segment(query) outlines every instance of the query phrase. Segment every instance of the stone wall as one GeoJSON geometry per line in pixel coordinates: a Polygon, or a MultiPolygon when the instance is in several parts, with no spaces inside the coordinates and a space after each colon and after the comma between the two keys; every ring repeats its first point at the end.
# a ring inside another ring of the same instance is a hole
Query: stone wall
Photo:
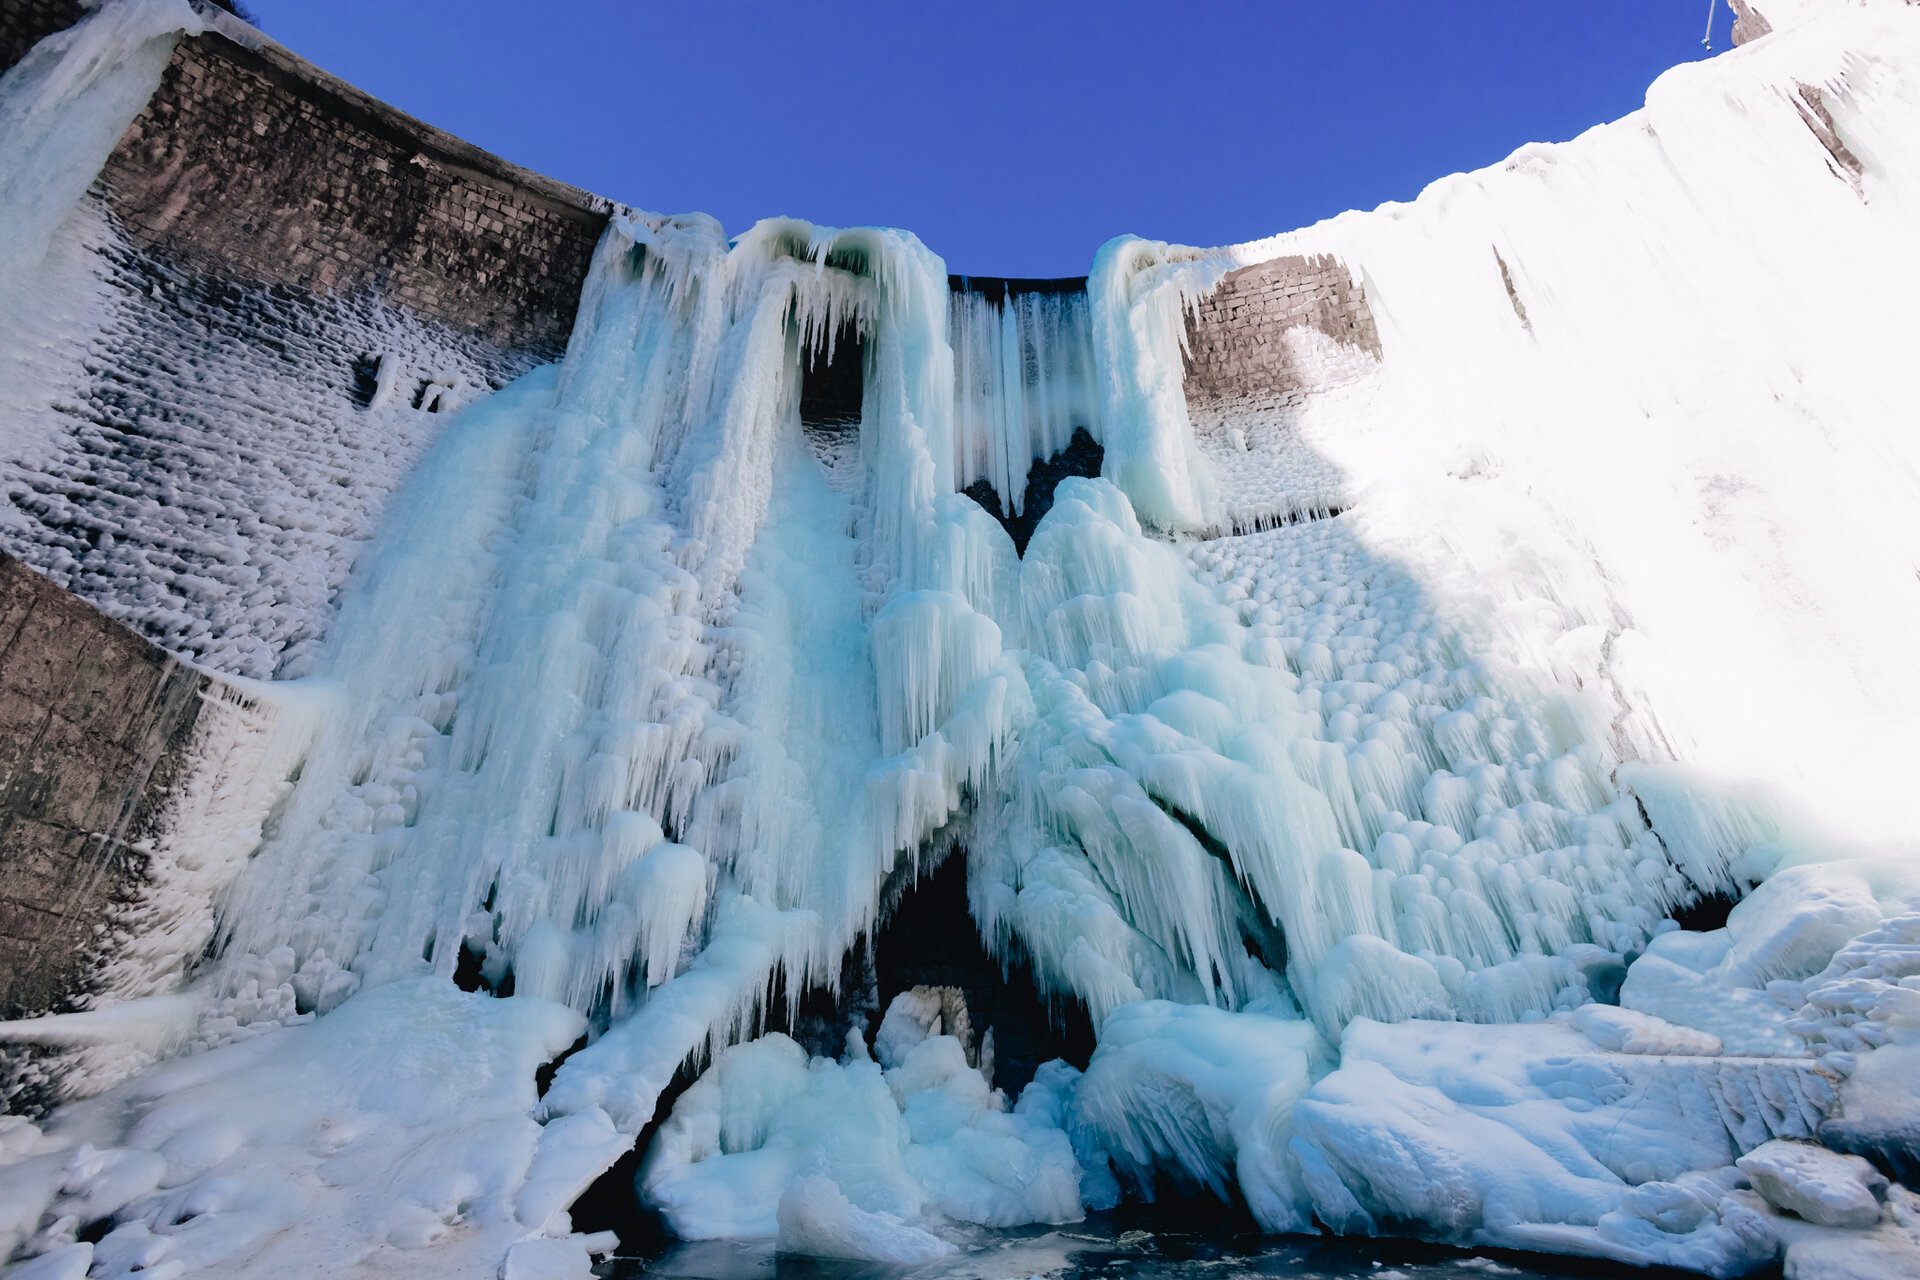
{"type": "Polygon", "coordinates": [[[1731,40],[1736,47],[1771,32],[1771,26],[1767,19],[1755,10],[1744,0],[1727,0],[1736,17],[1731,32],[1731,40]]]}
{"type": "Polygon", "coordinates": [[[1344,264],[1329,256],[1284,256],[1231,271],[1188,318],[1187,398],[1197,421],[1224,412],[1272,414],[1296,407],[1307,395],[1349,383],[1369,371],[1380,358],[1380,339],[1363,287],[1344,264]]]}
{"type": "Polygon", "coordinates": [[[117,909],[137,897],[146,858],[133,847],[154,820],[200,712],[200,694],[208,679],[9,558],[0,555],[0,1019],[64,1008],[84,994],[117,909]]]}
{"type": "MultiPolygon", "coordinates": [[[[77,1006],[128,964],[126,922],[153,915],[156,879],[171,874],[164,827],[203,771],[194,753],[225,705],[201,697],[216,681],[173,657],[257,678],[303,674],[354,563],[392,494],[454,416],[445,411],[561,354],[606,208],[603,201],[517,168],[377,102],[223,17],[214,33],[181,41],[157,91],[115,148],[91,194],[69,215],[17,316],[31,337],[0,357],[0,692],[0,1018],[77,1006]]],[[[84,13],[79,0],[9,0],[0,6],[0,68],[84,13]]],[[[18,1102],[53,1079],[49,1063],[9,1057],[0,1084],[18,1102]]]]}
{"type": "Polygon", "coordinates": [[[1245,532],[1341,510],[1348,501],[1344,477],[1310,442],[1301,429],[1307,408],[1316,397],[1359,383],[1378,368],[1382,353],[1380,338],[1363,282],[1343,263],[1327,255],[1279,257],[1229,272],[1187,317],[1186,400],[1197,449],[1210,462],[1216,482],[1218,506],[1212,533],[1245,532]]]}
{"type": "Polygon", "coordinates": [[[146,112],[133,123],[102,175],[115,214],[135,242],[205,271],[269,286],[292,286],[332,294],[367,288],[389,303],[509,348],[552,354],[563,350],[594,246],[606,221],[605,205],[586,194],[513,166],[390,108],[269,43],[253,49],[217,34],[182,42],[146,112]]]}
{"type": "Polygon", "coordinates": [[[19,62],[30,48],[46,35],[65,28],[78,21],[85,11],[81,0],[6,0],[0,7],[0,74],[19,62]]]}
{"type": "MultiPolygon", "coordinates": [[[[156,93],[111,154],[93,194],[69,219],[47,268],[48,319],[22,349],[0,355],[37,366],[9,380],[36,389],[25,407],[11,406],[0,471],[0,546],[165,647],[221,671],[257,678],[302,674],[352,566],[391,494],[449,420],[444,411],[561,354],[606,208],[594,197],[517,168],[377,102],[223,17],[214,33],[181,42],[156,93]],[[397,391],[375,401],[382,373],[397,391]]],[[[69,21],[77,7],[54,0],[8,5],[0,37],[15,44],[69,21]]]]}

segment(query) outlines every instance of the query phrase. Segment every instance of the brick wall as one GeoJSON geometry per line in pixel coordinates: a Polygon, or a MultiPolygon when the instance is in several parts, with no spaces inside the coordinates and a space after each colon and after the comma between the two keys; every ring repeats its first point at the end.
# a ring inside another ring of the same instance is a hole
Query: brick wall
{"type": "Polygon", "coordinates": [[[512,166],[378,102],[271,45],[250,49],[217,34],[181,42],[155,96],[127,133],[102,175],[114,212],[136,243],[229,278],[336,293],[364,287],[417,314],[482,336],[504,347],[555,353],[564,348],[591,255],[606,220],[605,207],[586,194],[512,166]]]}
{"type": "Polygon", "coordinates": [[[84,12],[81,0],[5,0],[0,5],[0,74],[14,66],[34,44],[46,35],[69,26],[78,21],[84,12]]]}
{"type": "Polygon", "coordinates": [[[1363,288],[1340,261],[1323,255],[1283,257],[1231,271],[1188,319],[1187,398],[1198,419],[1216,412],[1274,412],[1292,408],[1312,393],[1350,382],[1370,369],[1380,356],[1380,338],[1363,288]]]}
{"type": "Polygon", "coordinates": [[[205,677],[7,557],[0,556],[0,1019],[63,1008],[86,991],[89,972],[98,964],[114,910],[136,897],[146,859],[132,847],[153,820],[199,713],[205,677]]]}

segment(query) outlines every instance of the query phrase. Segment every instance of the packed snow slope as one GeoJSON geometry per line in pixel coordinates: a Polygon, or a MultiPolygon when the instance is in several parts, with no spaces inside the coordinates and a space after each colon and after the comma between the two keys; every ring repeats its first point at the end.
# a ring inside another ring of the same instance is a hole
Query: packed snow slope
{"type": "Polygon", "coordinates": [[[42,1119],[0,1128],[0,1246],[31,1275],[580,1274],[612,1241],[574,1233],[569,1206],[658,1119],[636,1189],[683,1236],[769,1236],[791,1252],[914,1263],[953,1251],[973,1228],[1071,1220],[1130,1194],[1215,1193],[1275,1231],[1397,1232],[1737,1275],[1784,1260],[1794,1276],[1907,1275],[1920,1266],[1920,1200],[1875,1168],[1913,1177],[1920,1032],[1920,871],[1901,784],[1920,750],[1917,391],[1903,348],[1920,318],[1920,12],[1892,2],[1824,8],[1731,55],[1669,73],[1634,117],[1435,185],[1418,200],[1225,251],[1118,240],[1099,253],[1084,300],[953,299],[942,262],[908,233],[769,220],[732,239],[707,217],[622,214],[603,239],[566,359],[464,409],[398,494],[294,702],[319,709],[313,741],[256,854],[220,894],[217,936],[181,992],[0,1030],[47,1044],[171,1036],[173,1059],[42,1119]],[[982,940],[1094,1015],[1100,1044],[1084,1074],[1057,1062],[1010,1101],[953,991],[912,990],[828,1058],[761,1029],[770,991],[845,990],[847,947],[876,925],[886,885],[943,856],[963,856],[982,940]],[[1191,308],[1233,268],[1280,255],[1331,255],[1356,276],[1381,335],[1372,370],[1313,385],[1317,334],[1288,331],[1310,393],[1282,412],[1190,415],[1181,354],[1191,308]],[[962,487],[983,479],[1013,512],[1029,473],[1080,427],[1104,447],[1103,475],[1062,482],[1024,553],[962,487]],[[801,427],[801,370],[850,328],[864,340],[865,403],[850,433],[801,427]],[[1673,914],[1714,896],[1742,899],[1721,928],[1687,932],[1673,914]],[[706,1069],[662,1118],[660,1096],[687,1061],[706,1069]]]}

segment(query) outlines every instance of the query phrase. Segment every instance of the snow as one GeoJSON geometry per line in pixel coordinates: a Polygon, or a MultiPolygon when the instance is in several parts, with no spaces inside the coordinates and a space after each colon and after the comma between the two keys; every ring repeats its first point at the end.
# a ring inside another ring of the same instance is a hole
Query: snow
{"type": "MultiPolygon", "coordinates": [[[[1450,531],[1456,562],[1495,574],[1477,541],[1533,548],[1552,584],[1612,634],[1613,676],[1634,712],[1623,728],[1721,787],[1763,785],[1798,835],[1871,845],[1902,839],[1899,762],[1914,757],[1920,714],[1901,638],[1920,628],[1913,527],[1894,515],[1912,501],[1911,363],[1892,344],[1913,326],[1912,167],[1904,161],[1920,101],[1912,82],[1915,33],[1906,5],[1829,5],[1815,18],[1722,57],[1668,72],[1650,89],[1646,109],[1558,147],[1526,147],[1499,166],[1438,181],[1418,199],[1228,250],[1233,263],[1324,253],[1363,271],[1383,350],[1379,377],[1303,410],[1297,433],[1375,513],[1450,531]],[[1817,92],[1863,172],[1860,192],[1805,117],[1800,85],[1817,92]],[[1495,254],[1509,266],[1530,322],[1515,317],[1495,254]]],[[[1375,537],[1380,553],[1403,555],[1423,579],[1445,566],[1392,538],[1375,537]]]]}
{"type": "Polygon", "coordinates": [[[1838,1154],[1808,1143],[1776,1140],[1764,1144],[1741,1157],[1735,1164],[1769,1203],[1809,1221],[1829,1226],[1859,1228],[1874,1226],[1880,1219],[1888,1182],[1861,1157],[1838,1154]]]}
{"type": "MultiPolygon", "coordinates": [[[[1669,73],[1629,119],[1437,184],[1417,201],[1218,251],[1121,238],[1099,251],[1084,295],[955,296],[941,261],[908,233],[768,220],[731,239],[710,218],[618,211],[597,252],[566,359],[456,409],[395,496],[287,706],[284,729],[210,719],[203,776],[156,847],[166,942],[136,940],[123,1003],[3,1033],[178,1054],[5,1140],[4,1243],[46,1270],[257,1275],[332,1256],[376,1274],[580,1275],[600,1241],[574,1234],[569,1206],[640,1137],[683,1067],[702,1067],[644,1153],[638,1191],[682,1236],[763,1238],[788,1251],[908,1265],[950,1253],[971,1228],[1066,1222],[1121,1195],[1200,1190],[1243,1203],[1268,1231],[1395,1232],[1735,1275],[1770,1264],[1839,1275],[1850,1238],[1873,1260],[1913,1258],[1905,1193],[1868,1229],[1872,1180],[1811,1145],[1829,1136],[1889,1150],[1911,1112],[1920,908],[1905,777],[1920,741],[1913,437],[1915,133],[1920,126],[1920,14],[1883,3],[1839,7],[1732,55],[1669,73]],[[834,1059],[763,1028],[772,991],[848,993],[842,958],[880,921],[884,889],[964,845],[974,919],[990,952],[1091,1013],[1100,1041],[1084,1076],[1056,1062],[1010,1104],[955,989],[910,990],[834,1059]],[[1380,356],[1350,363],[1289,334],[1308,385],[1286,411],[1187,409],[1181,355],[1189,316],[1232,267],[1293,254],[1345,264],[1374,311],[1380,356]],[[852,329],[868,366],[856,442],[825,467],[800,432],[800,370],[852,329]],[[961,488],[982,480],[1015,511],[1031,468],[1084,424],[1106,449],[1102,476],[1063,481],[1025,552],[961,488]],[[1720,929],[1687,931],[1672,916],[1709,893],[1743,898],[1720,929]]],[[[452,401],[478,385],[440,369],[430,379],[452,401]]]]}
{"type": "Polygon", "coordinates": [[[186,0],[137,0],[99,7],[71,27],[40,42],[0,79],[0,247],[0,296],[10,307],[31,288],[32,277],[51,249],[56,230],[95,179],[121,135],[151,97],[181,36],[196,36],[207,29],[206,22],[186,0]]]}
{"type": "Polygon", "coordinates": [[[204,29],[202,19],[185,0],[156,0],[101,9],[35,47],[0,79],[0,405],[7,411],[6,460],[41,454],[58,443],[45,428],[34,430],[46,406],[83,372],[75,333],[90,323],[100,298],[80,236],[60,234],[123,133],[157,87],[178,37],[204,29]]]}
{"type": "Polygon", "coordinates": [[[542,1130],[531,1118],[534,1068],[571,1045],[584,1024],[578,1013],[530,998],[490,999],[429,979],[388,984],[348,1002],[326,1018],[164,1064],[97,1098],[67,1107],[45,1126],[46,1149],[0,1168],[0,1178],[15,1179],[0,1201],[23,1206],[34,1185],[52,1201],[14,1227],[31,1231],[44,1216],[52,1244],[79,1226],[108,1218],[115,1225],[93,1245],[93,1275],[192,1274],[272,1275],[308,1270],[315,1258],[331,1258],[370,1274],[414,1275],[423,1248],[451,1266],[459,1256],[495,1261],[514,1238],[532,1233],[515,1220],[513,1206],[542,1130]]]}

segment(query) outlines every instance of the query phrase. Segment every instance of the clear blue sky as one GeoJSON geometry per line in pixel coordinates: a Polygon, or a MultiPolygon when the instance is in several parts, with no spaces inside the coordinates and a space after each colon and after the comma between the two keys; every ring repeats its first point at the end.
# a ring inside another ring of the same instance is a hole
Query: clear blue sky
{"type": "MultiPolygon", "coordinates": [[[[1673,64],[1702,56],[1703,0],[1225,0],[787,0],[246,0],[267,31],[290,48],[405,110],[521,164],[631,205],[666,212],[706,210],[735,232],[764,216],[787,213],[831,225],[872,223],[909,227],[962,273],[1008,275],[1082,275],[1099,244],[1122,231],[1205,246],[1257,238],[1357,207],[1410,198],[1439,175],[1494,163],[1525,142],[1561,140],[1639,107],[1648,83],[1673,64]]],[[[1716,17],[1716,47],[1726,47],[1729,16],[1716,17]]]]}

